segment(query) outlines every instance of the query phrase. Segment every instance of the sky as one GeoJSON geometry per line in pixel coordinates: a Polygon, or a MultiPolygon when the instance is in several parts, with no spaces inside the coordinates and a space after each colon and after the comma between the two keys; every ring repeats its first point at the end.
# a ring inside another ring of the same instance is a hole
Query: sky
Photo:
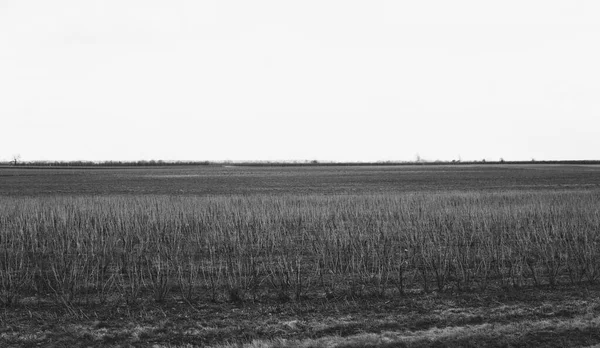
{"type": "Polygon", "coordinates": [[[21,160],[272,160],[367,161],[445,160],[519,160],[600,159],[600,2],[595,0],[412,1],[352,0],[237,0],[0,0],[0,161],[20,154],[21,160]]]}

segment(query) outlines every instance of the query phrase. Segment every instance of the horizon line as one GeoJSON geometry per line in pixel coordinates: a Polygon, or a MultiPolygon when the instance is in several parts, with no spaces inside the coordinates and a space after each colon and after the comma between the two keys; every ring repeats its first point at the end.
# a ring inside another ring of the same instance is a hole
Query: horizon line
{"type": "Polygon", "coordinates": [[[90,160],[41,160],[23,161],[14,159],[7,161],[0,161],[0,166],[7,167],[21,167],[34,166],[38,167],[47,166],[146,166],[170,166],[193,165],[242,165],[265,166],[297,166],[342,165],[346,166],[355,165],[431,165],[494,164],[600,164],[600,160],[596,159],[560,160],[539,160],[535,159],[527,160],[488,160],[484,159],[478,160],[391,160],[369,161],[345,161],[323,160],[206,160],[98,160],[94,161],[90,160]]]}

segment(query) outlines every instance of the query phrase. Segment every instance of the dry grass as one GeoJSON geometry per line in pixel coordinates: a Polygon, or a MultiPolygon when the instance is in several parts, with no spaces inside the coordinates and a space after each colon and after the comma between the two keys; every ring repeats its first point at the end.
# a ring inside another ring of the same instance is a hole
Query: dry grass
{"type": "Polygon", "coordinates": [[[344,337],[332,336],[318,339],[290,340],[281,339],[266,341],[258,340],[245,344],[228,344],[213,346],[221,348],[273,348],[277,347],[286,348],[350,347],[428,347],[433,346],[456,347],[478,347],[482,346],[491,347],[532,346],[557,347],[562,347],[596,342],[600,337],[600,317],[578,317],[571,319],[559,321],[553,320],[528,321],[506,324],[487,324],[440,328],[417,331],[370,333],[361,334],[344,337]],[[578,337],[565,337],[570,333],[581,336],[578,337]]]}
{"type": "Polygon", "coordinates": [[[483,296],[471,294],[431,294],[395,300],[377,299],[369,301],[330,301],[322,303],[312,301],[284,304],[247,304],[240,306],[225,303],[191,309],[188,305],[171,303],[152,306],[151,302],[134,309],[122,306],[103,312],[96,312],[97,308],[88,308],[91,318],[77,320],[70,315],[59,315],[57,308],[38,309],[32,313],[20,307],[2,315],[0,322],[0,345],[4,347],[47,346],[117,347],[122,346],[195,347],[424,347],[434,346],[455,347],[526,347],[533,346],[556,347],[587,346],[600,342],[600,306],[598,289],[582,290],[578,287],[564,287],[554,290],[530,290],[502,298],[500,294],[483,296]]]}

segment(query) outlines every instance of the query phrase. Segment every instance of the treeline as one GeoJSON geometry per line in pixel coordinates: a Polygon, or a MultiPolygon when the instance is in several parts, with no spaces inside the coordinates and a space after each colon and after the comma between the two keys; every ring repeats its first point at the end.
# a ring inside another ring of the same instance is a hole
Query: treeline
{"type": "Polygon", "coordinates": [[[208,161],[181,161],[145,160],[138,161],[22,161],[16,163],[12,161],[8,162],[0,162],[0,165],[20,166],[27,167],[124,167],[147,166],[179,166],[202,165],[207,165],[212,164],[208,161]]]}
{"type": "Polygon", "coordinates": [[[454,160],[450,161],[443,161],[438,160],[434,161],[394,161],[372,162],[321,162],[317,161],[303,162],[237,162],[231,163],[211,162],[214,164],[225,164],[239,166],[312,166],[380,166],[425,165],[433,166],[438,165],[479,165],[483,164],[490,165],[502,165],[535,164],[560,164],[587,165],[600,164],[600,160],[553,160],[531,161],[458,161],[454,160]]]}
{"type": "Polygon", "coordinates": [[[306,166],[390,166],[413,165],[426,165],[430,166],[441,165],[508,165],[531,164],[560,164],[583,165],[596,165],[600,164],[600,160],[538,160],[522,161],[488,161],[484,160],[476,161],[459,161],[455,160],[447,161],[389,161],[367,162],[357,162],[309,161],[175,161],[153,160],[142,160],[138,161],[19,161],[21,162],[8,161],[0,162],[1,166],[42,167],[133,167],[156,166],[184,166],[217,165],[244,166],[265,167],[274,166],[283,167],[306,166]]]}

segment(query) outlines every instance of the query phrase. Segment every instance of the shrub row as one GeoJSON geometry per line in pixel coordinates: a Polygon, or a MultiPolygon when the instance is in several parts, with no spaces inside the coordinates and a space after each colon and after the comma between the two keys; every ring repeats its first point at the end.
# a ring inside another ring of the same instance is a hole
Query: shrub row
{"type": "Polygon", "coordinates": [[[237,301],[276,297],[283,300],[320,296],[400,295],[408,291],[479,291],[491,287],[507,288],[568,283],[596,282],[600,277],[600,192],[516,192],[498,193],[391,194],[327,196],[322,195],[205,197],[133,196],[34,198],[0,197],[0,300],[7,306],[25,296],[56,300],[62,303],[124,301],[131,303],[151,296],[158,302],[174,296],[191,302],[227,299],[237,301]]]}

